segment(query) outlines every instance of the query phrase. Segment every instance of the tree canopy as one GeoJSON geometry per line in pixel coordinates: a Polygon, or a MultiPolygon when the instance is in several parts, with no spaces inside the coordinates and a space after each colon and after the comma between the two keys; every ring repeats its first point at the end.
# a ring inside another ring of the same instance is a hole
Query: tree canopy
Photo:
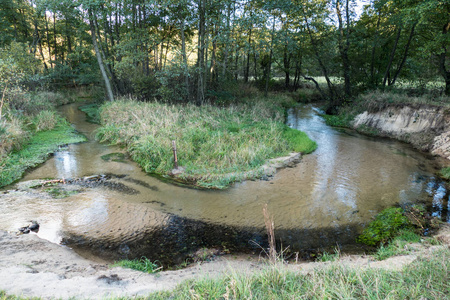
{"type": "MultiPolygon", "coordinates": [[[[42,80],[55,87],[104,83],[111,101],[118,94],[133,94],[144,100],[201,103],[219,101],[226,102],[237,82],[251,83],[266,92],[271,89],[299,89],[303,80],[312,81],[324,97],[330,100],[331,110],[361,91],[376,88],[384,89],[408,81],[423,85],[432,82],[443,82],[443,93],[450,95],[450,0],[371,0],[359,11],[356,0],[279,0],[110,0],[0,0],[0,48],[5,52],[21,43],[22,50],[40,60],[39,67],[42,80]],[[317,83],[318,77],[324,78],[325,85],[317,83]]],[[[21,65],[20,57],[10,52],[8,64],[21,65]]]]}

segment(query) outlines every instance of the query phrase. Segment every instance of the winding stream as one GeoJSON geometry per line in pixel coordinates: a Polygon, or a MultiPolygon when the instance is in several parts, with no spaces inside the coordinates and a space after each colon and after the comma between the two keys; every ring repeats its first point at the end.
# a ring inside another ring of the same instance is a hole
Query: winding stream
{"type": "Polygon", "coordinates": [[[177,186],[147,175],[132,161],[119,162],[102,160],[100,156],[124,150],[95,142],[92,132],[99,126],[85,122],[85,115],[77,109],[77,103],[61,107],[62,112],[75,127],[89,138],[89,142],[67,146],[38,168],[28,173],[20,182],[48,178],[76,178],[98,174],[113,174],[107,178],[108,184],[92,186],[76,185],[73,189],[78,193],[62,199],[54,199],[43,189],[10,190],[0,195],[0,229],[14,231],[29,220],[37,220],[42,224],[38,235],[55,243],[64,243],[79,249],[89,248],[98,255],[108,252],[110,256],[117,257],[146,255],[156,260],[163,253],[168,256],[200,247],[214,246],[241,249],[256,247],[265,243],[265,231],[262,207],[266,203],[274,219],[277,240],[281,240],[284,247],[289,245],[293,251],[339,245],[353,244],[356,236],[362,228],[373,216],[386,207],[421,202],[430,206],[434,214],[449,222],[448,197],[444,184],[432,176],[436,166],[433,159],[414,150],[410,146],[391,140],[367,138],[350,131],[340,131],[325,125],[316,108],[309,105],[290,110],[287,124],[305,132],[318,143],[318,149],[313,153],[305,156],[297,166],[281,170],[268,181],[261,180],[238,183],[224,191],[206,191],[177,186]]]}

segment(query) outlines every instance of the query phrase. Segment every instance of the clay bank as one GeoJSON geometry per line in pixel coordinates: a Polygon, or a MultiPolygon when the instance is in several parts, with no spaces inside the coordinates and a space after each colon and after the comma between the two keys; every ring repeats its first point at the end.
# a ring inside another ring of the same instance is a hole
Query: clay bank
{"type": "Polygon", "coordinates": [[[377,135],[386,136],[410,143],[415,147],[419,149],[450,160],[450,112],[448,108],[429,105],[390,105],[376,110],[366,111],[356,116],[353,122],[353,127],[356,129],[366,126],[375,130],[377,135]]]}

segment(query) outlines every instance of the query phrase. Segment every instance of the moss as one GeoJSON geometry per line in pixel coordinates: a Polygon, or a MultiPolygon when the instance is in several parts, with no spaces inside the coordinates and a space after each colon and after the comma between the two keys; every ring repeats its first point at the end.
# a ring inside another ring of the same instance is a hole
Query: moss
{"type": "Polygon", "coordinates": [[[51,187],[53,188],[47,188],[44,190],[54,198],[56,199],[60,199],[64,198],[69,197],[78,193],[80,192],[76,191],[68,191],[61,188],[51,187]]]}

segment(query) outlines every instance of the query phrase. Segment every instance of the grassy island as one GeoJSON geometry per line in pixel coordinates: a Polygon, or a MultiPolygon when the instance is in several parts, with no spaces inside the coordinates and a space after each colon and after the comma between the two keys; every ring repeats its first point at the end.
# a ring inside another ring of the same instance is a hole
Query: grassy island
{"type": "Polygon", "coordinates": [[[97,136],[101,141],[125,146],[135,161],[142,167],[145,172],[163,175],[171,174],[174,164],[172,141],[176,141],[178,152],[178,163],[182,168],[183,172],[177,176],[177,180],[207,188],[223,188],[236,181],[255,178],[263,175],[263,166],[269,159],[286,155],[292,152],[310,153],[315,150],[317,144],[304,133],[290,128],[284,124],[286,106],[289,101],[287,97],[277,97],[265,100],[247,99],[241,103],[222,107],[208,105],[198,106],[192,104],[176,105],[168,105],[155,102],[149,103],[125,99],[105,104],[101,107],[100,116],[102,126],[98,131],[97,136]]]}

